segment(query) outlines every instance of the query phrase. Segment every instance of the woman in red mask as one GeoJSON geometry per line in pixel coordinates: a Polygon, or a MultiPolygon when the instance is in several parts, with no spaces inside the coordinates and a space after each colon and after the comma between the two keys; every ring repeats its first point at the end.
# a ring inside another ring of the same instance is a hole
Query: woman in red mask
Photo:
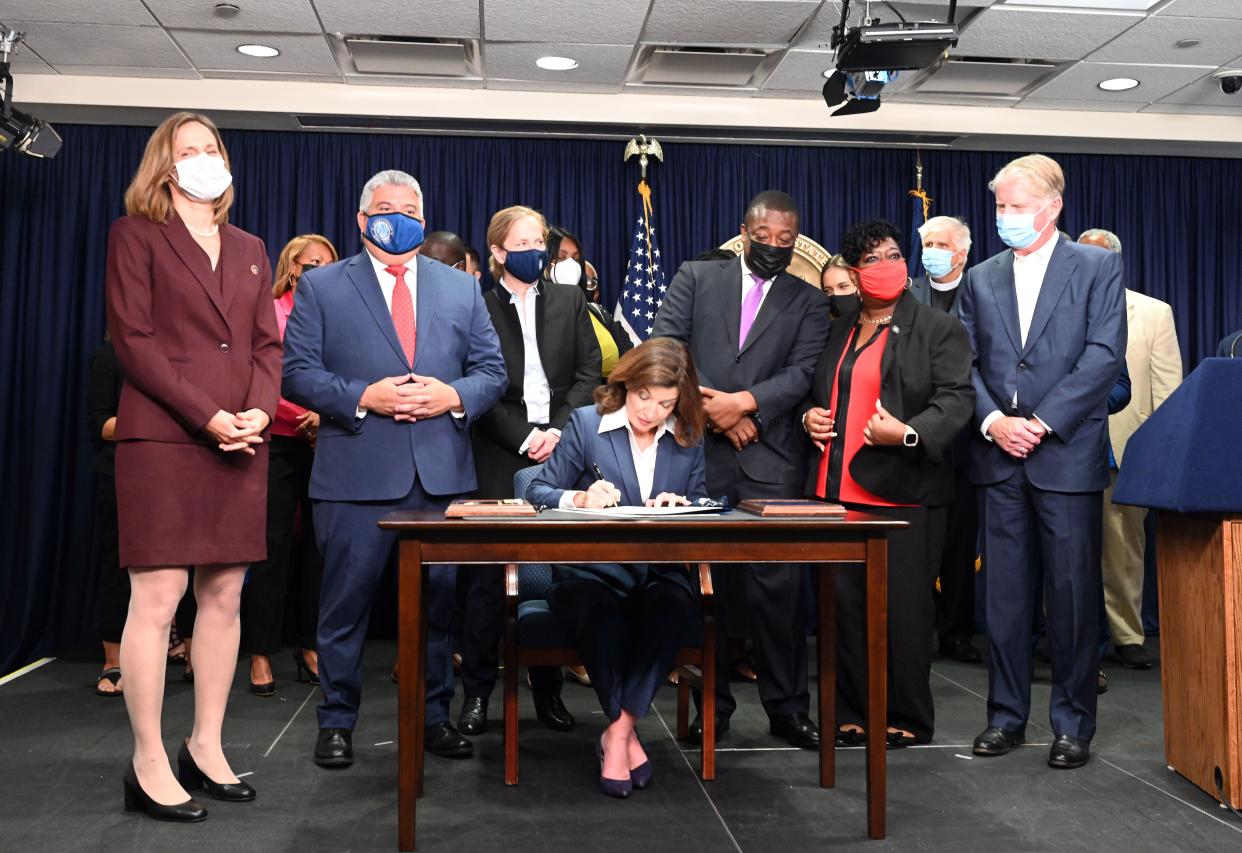
{"type": "MultiPolygon", "coordinates": [[[[896,226],[884,220],[870,220],[855,226],[844,236],[841,253],[858,277],[861,308],[834,320],[803,409],[803,425],[813,445],[807,485],[808,494],[860,511],[892,516],[910,525],[889,535],[889,651],[887,740],[891,749],[932,740],[934,712],[929,681],[935,614],[933,593],[946,525],[946,507],[954,495],[953,442],[971,418],[975,396],[971,379],[972,354],[965,329],[956,318],[922,305],[908,291],[909,280],[896,226]]],[[[836,744],[862,744],[866,689],[864,580],[859,572],[838,573],[837,600],[838,647],[836,744]]]]}

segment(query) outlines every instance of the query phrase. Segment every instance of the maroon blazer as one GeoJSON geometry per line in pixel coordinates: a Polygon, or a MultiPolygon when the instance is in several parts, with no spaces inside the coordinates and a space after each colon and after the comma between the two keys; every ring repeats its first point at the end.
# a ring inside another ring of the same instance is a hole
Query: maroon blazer
{"type": "Polygon", "coordinates": [[[221,247],[217,271],[175,212],[164,225],[141,217],[127,216],[115,221],[109,234],[106,275],[107,321],[116,352],[127,378],[117,414],[117,439],[188,443],[209,442],[202,429],[217,411],[237,412],[256,407],[273,417],[279,398],[282,347],[271,302],[271,269],[262,240],[229,224],[220,225],[221,247]]]}

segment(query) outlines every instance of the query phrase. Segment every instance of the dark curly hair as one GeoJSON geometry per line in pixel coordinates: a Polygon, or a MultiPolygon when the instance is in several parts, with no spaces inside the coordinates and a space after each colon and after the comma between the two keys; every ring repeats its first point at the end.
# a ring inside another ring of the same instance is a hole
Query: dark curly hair
{"type": "Polygon", "coordinates": [[[846,262],[852,267],[857,267],[863,256],[890,237],[901,247],[901,234],[894,223],[884,219],[871,219],[856,224],[847,231],[843,237],[840,252],[846,262]]]}

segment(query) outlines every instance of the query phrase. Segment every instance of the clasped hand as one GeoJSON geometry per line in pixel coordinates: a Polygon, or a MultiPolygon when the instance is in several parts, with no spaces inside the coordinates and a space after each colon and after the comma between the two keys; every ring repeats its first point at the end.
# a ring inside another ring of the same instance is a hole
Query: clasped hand
{"type": "Polygon", "coordinates": [[[1015,458],[1024,459],[1039,445],[1047,430],[1034,418],[1028,419],[1010,416],[1003,416],[995,419],[989,426],[988,433],[996,444],[1005,452],[1015,458]]]}
{"type": "Polygon", "coordinates": [[[703,405],[704,411],[714,432],[725,434],[737,451],[759,439],[759,431],[757,425],[748,415],[757,409],[754,397],[747,391],[728,393],[700,385],[699,390],[703,397],[703,405]]]}
{"type": "Polygon", "coordinates": [[[260,433],[266,428],[270,420],[266,413],[258,409],[251,409],[232,414],[220,409],[205,425],[204,430],[218,444],[218,448],[224,452],[241,451],[251,456],[255,455],[254,445],[264,443],[260,433]]]}
{"type": "Polygon", "coordinates": [[[462,407],[460,397],[455,388],[433,377],[411,373],[382,379],[366,387],[359,403],[360,407],[370,412],[390,417],[397,421],[412,421],[436,417],[450,411],[459,411],[462,407]]]}
{"type": "Polygon", "coordinates": [[[534,463],[541,463],[547,460],[559,442],[559,434],[545,430],[535,429],[526,448],[526,454],[534,463]]]}
{"type": "Polygon", "coordinates": [[[820,407],[814,407],[808,410],[803,420],[805,430],[818,450],[823,451],[828,439],[836,437],[834,429],[835,420],[832,416],[831,410],[820,407]]]}

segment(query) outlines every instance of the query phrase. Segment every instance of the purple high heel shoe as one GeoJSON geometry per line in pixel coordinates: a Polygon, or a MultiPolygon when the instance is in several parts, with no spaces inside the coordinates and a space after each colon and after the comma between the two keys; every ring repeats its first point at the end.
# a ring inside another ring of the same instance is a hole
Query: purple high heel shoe
{"type": "MultiPolygon", "coordinates": [[[[641,790],[649,786],[653,779],[654,773],[652,763],[649,757],[649,758],[637,767],[631,769],[630,774],[630,779],[634,788],[641,790]]],[[[638,734],[637,730],[635,730],[635,736],[641,745],[641,739],[638,734]]]]}
{"type": "Polygon", "coordinates": [[[602,793],[612,797],[624,799],[629,797],[632,792],[634,786],[631,778],[620,780],[606,778],[603,774],[604,764],[603,734],[596,742],[595,747],[596,755],[600,764],[599,787],[602,793]]]}

